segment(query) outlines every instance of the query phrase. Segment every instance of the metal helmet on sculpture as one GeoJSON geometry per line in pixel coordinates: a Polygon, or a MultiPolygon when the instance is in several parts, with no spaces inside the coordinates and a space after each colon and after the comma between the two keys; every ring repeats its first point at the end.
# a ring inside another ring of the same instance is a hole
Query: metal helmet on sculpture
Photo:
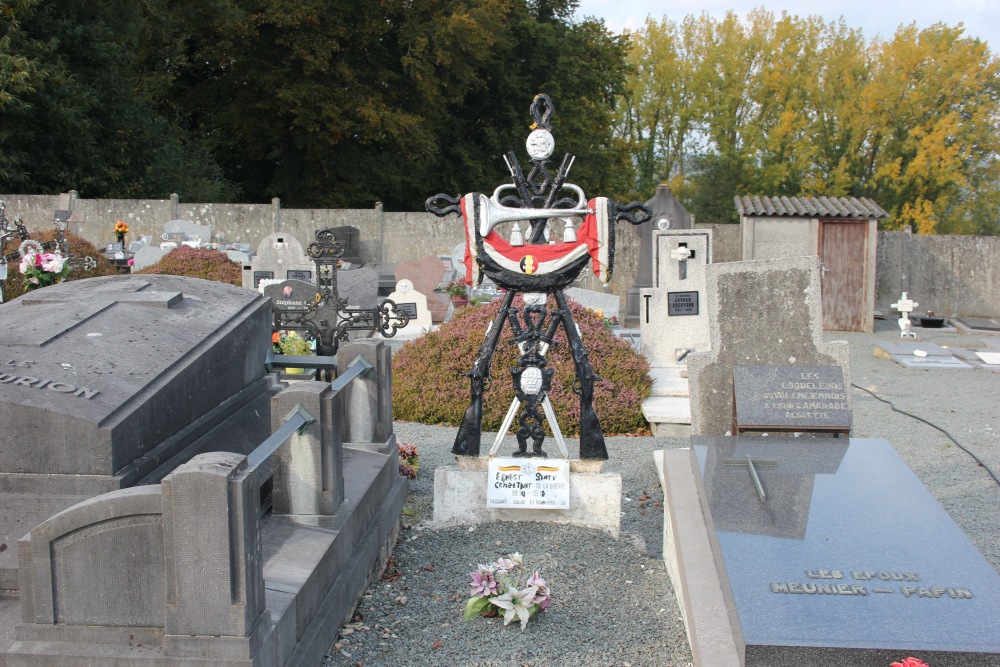
{"type": "Polygon", "coordinates": [[[587,200],[582,188],[566,181],[575,158],[567,152],[553,178],[548,166],[555,144],[551,130],[552,100],[542,93],[531,102],[532,130],[525,145],[533,166],[526,178],[512,150],[503,156],[513,180],[496,188],[491,196],[476,192],[461,196],[439,194],[426,200],[427,210],[441,217],[453,213],[462,215],[466,237],[464,263],[466,284],[475,287],[487,276],[506,292],[494,321],[490,325],[470,373],[471,396],[452,450],[454,454],[479,457],[484,393],[491,388],[490,363],[506,322],[521,355],[511,372],[514,396],[492,450],[497,448],[523,406],[516,435],[519,447],[514,456],[547,456],[541,447],[544,437],[541,409],[564,456],[568,454],[548,396],[554,371],[547,367],[546,355],[561,324],[566,334],[577,374],[573,390],[580,396],[580,459],[608,459],[601,423],[593,407],[594,381],[602,381],[593,371],[581,336],[563,292],[589,264],[602,283],[609,283],[614,267],[615,223],[624,220],[636,225],[650,220],[651,213],[640,201],[623,205],[600,196],[587,200]],[[508,240],[501,237],[496,228],[504,222],[514,222],[508,240]],[[513,307],[516,294],[523,294],[523,307],[513,307]],[[562,230],[551,229],[557,219],[565,225],[562,230]],[[550,309],[547,297],[553,295],[556,307],[550,309]],[[522,233],[520,222],[528,222],[528,229],[522,233]],[[561,232],[562,241],[552,238],[561,232]]]}

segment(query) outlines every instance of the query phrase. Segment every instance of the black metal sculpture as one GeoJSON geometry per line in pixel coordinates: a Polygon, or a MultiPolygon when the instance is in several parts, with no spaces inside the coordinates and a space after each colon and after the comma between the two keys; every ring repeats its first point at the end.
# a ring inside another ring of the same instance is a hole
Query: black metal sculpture
{"type": "Polygon", "coordinates": [[[593,407],[593,386],[597,378],[563,292],[588,264],[604,284],[611,279],[614,261],[614,223],[624,219],[636,225],[650,220],[651,211],[638,201],[624,205],[599,197],[587,201],[581,188],[565,181],[575,158],[566,153],[553,179],[548,167],[554,144],[551,132],[552,100],[542,93],[533,99],[530,110],[534,123],[526,144],[533,167],[526,178],[512,151],[504,156],[514,182],[498,186],[491,197],[475,192],[462,197],[439,194],[428,199],[425,208],[439,217],[455,212],[462,216],[466,233],[466,283],[476,287],[486,275],[506,292],[495,320],[491,323],[470,373],[471,397],[452,450],[455,454],[478,457],[480,452],[483,393],[491,387],[490,364],[505,323],[509,323],[521,355],[512,373],[515,398],[500,429],[503,436],[523,404],[517,436],[518,449],[513,456],[544,456],[541,407],[562,449],[561,436],[547,395],[553,371],[546,367],[546,354],[561,323],[566,333],[577,373],[574,390],[580,397],[580,459],[608,459],[602,428],[593,407]],[[564,220],[563,243],[549,243],[552,219],[564,220]],[[513,220],[510,242],[502,238],[493,227],[513,220]],[[512,307],[516,293],[524,294],[524,307],[512,307]],[[518,221],[529,221],[526,244],[518,221]],[[547,304],[549,294],[553,295],[557,308],[550,310],[547,304]],[[565,190],[576,194],[576,198],[561,196],[565,190]],[[573,220],[581,218],[583,223],[575,229],[573,220]],[[529,438],[533,444],[531,452],[526,448],[529,438]]]}
{"type": "Polygon", "coordinates": [[[339,348],[339,342],[347,340],[350,331],[377,331],[386,337],[393,337],[397,330],[406,326],[409,321],[408,314],[397,309],[392,301],[387,299],[375,308],[352,308],[339,296],[337,286],[338,261],[344,253],[343,245],[337,242],[331,230],[316,231],[316,240],[308,246],[307,253],[316,265],[317,291],[314,301],[302,310],[274,310],[274,330],[294,330],[305,331],[317,341],[317,355],[333,357],[339,348]]]}

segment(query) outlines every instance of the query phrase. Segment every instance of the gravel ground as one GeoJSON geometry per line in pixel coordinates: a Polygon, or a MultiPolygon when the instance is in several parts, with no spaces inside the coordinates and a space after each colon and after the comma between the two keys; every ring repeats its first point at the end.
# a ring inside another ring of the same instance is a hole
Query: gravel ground
{"type": "MultiPolygon", "coordinates": [[[[674,594],[662,560],[663,498],[652,457],[653,450],[686,447],[685,438],[608,437],[609,460],[603,470],[623,475],[622,539],[580,528],[533,523],[496,523],[469,528],[429,529],[424,524],[432,518],[434,469],[454,463],[450,450],[455,429],[396,422],[397,438],[419,446],[420,476],[411,482],[399,540],[387,571],[366,592],[350,622],[332,644],[323,666],[437,665],[478,667],[561,665],[681,667],[691,664],[691,655],[674,594]],[[515,623],[505,628],[499,618],[461,621],[468,590],[468,573],[480,564],[517,550],[524,555],[526,564],[540,570],[552,588],[552,607],[531,619],[525,631],[515,623]]],[[[873,356],[876,341],[899,341],[895,322],[877,322],[876,334],[835,334],[827,339],[849,340],[853,383],[944,429],[1000,477],[1000,372],[940,370],[915,371],[873,356]]],[[[939,431],[911,417],[896,412],[866,392],[853,389],[854,437],[886,438],[996,569],[1000,569],[1000,486],[979,463],[939,431]]],[[[951,347],[1000,348],[1000,336],[977,336],[918,329],[924,340],[951,347]]],[[[492,442],[493,434],[484,434],[483,443],[492,442]]]]}

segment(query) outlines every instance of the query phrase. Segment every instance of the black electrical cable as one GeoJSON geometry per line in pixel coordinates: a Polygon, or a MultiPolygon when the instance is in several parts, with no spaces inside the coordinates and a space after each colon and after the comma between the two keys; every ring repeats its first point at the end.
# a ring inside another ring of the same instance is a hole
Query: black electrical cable
{"type": "Polygon", "coordinates": [[[985,469],[998,485],[1000,485],[1000,478],[975,454],[960,443],[949,433],[944,429],[918,416],[900,409],[895,406],[892,402],[881,397],[870,390],[852,383],[851,386],[867,393],[876,399],[884,403],[889,405],[892,410],[917,420],[937,430],[942,433],[958,447],[970,456],[981,466],[985,469]]]}

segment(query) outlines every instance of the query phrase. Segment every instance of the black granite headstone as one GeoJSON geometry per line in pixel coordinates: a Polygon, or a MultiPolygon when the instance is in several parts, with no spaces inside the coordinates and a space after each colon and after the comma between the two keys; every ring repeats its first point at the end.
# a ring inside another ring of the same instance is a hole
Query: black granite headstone
{"type": "Polygon", "coordinates": [[[1000,665],[1000,578],[886,440],[837,440],[743,437],[693,437],[692,463],[731,618],[746,667],[821,664],[883,667],[912,655],[935,667],[1000,665]],[[765,494],[761,500],[754,476],[765,494]]]}
{"type": "Polygon", "coordinates": [[[733,372],[735,413],[734,434],[750,430],[819,431],[848,432],[852,423],[843,372],[839,366],[755,365],[734,365],[733,372]]]}

